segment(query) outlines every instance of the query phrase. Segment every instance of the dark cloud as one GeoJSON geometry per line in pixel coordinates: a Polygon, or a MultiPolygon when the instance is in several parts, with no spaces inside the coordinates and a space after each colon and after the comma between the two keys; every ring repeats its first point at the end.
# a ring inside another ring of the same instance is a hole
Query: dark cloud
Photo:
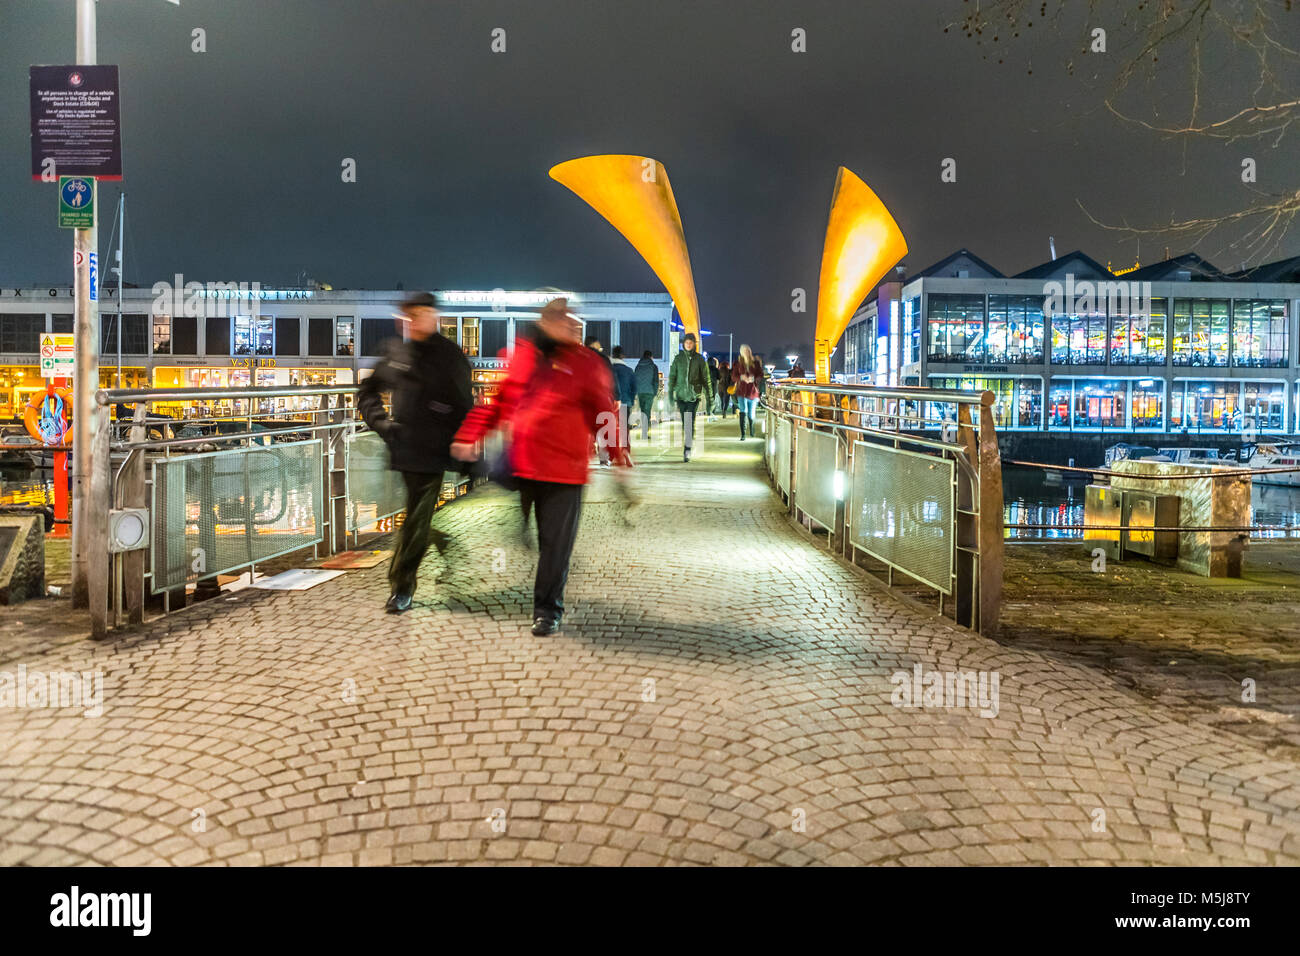
{"type": "MultiPolygon", "coordinates": [[[[128,279],[143,283],[179,272],[196,278],[291,283],[302,271],[338,287],[567,287],[589,290],[650,290],[659,284],[631,248],[586,206],[545,175],[550,165],[575,156],[610,151],[654,155],[666,164],[681,208],[706,325],[764,346],[811,339],[813,314],[788,311],[793,286],[815,290],[827,210],[837,165],[847,165],[872,185],[894,212],[912,248],[907,262],[917,269],[964,245],[1009,273],[1046,259],[1049,233],[1062,251],[1080,246],[1102,261],[1131,262],[1136,250],[1088,221],[1076,198],[1103,219],[1150,223],[1229,208],[1246,200],[1238,176],[1241,148],[1180,146],[1119,123],[1099,107],[1107,77],[1065,74],[1080,39],[1043,29],[1000,65],[943,24],[963,7],[956,0],[606,3],[562,1],[429,3],[412,0],[181,0],[120,0],[99,6],[99,61],[120,64],[129,219],[128,279]],[[958,159],[958,183],[940,183],[940,161],[958,159]],[[807,30],[808,53],[790,53],[790,30],[807,30]],[[490,31],[505,28],[508,53],[490,53],[490,31]],[[340,162],[355,157],[359,182],[341,183],[340,162]],[[207,53],[189,51],[194,27],[206,30],[207,53]]],[[[0,91],[0,201],[4,225],[0,285],[68,281],[68,237],[55,228],[54,190],[28,181],[26,65],[71,60],[74,3],[0,1],[0,62],[8,64],[0,91]]],[[[1261,186],[1282,157],[1261,151],[1261,186]]],[[[105,183],[100,205],[111,213],[118,189],[105,183]]]]}

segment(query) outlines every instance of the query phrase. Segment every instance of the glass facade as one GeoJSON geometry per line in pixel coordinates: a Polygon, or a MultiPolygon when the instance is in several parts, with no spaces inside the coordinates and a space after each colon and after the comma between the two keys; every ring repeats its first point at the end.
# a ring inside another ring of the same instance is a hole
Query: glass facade
{"type": "Polygon", "coordinates": [[[1163,298],[1151,299],[1150,314],[1125,314],[1113,315],[1110,320],[1110,337],[1109,360],[1111,365],[1162,366],[1166,364],[1166,332],[1168,316],[1168,300],[1163,298]]]}
{"type": "Polygon", "coordinates": [[[1229,355],[1229,300],[1202,298],[1174,298],[1172,327],[1173,361],[1174,366],[1209,367],[1227,367],[1229,355]]]}
{"type": "Polygon", "coordinates": [[[1285,424],[1286,390],[1283,382],[1261,382],[1247,381],[1242,383],[1242,412],[1241,421],[1243,430],[1252,430],[1256,432],[1284,430],[1285,424]]]}
{"type": "Polygon", "coordinates": [[[1234,380],[1220,379],[1204,381],[1184,381],[1173,383],[1170,418],[1171,428],[1192,431],[1216,430],[1221,431],[1241,430],[1240,394],[1241,383],[1234,380]]]}
{"type": "MultiPolygon", "coordinates": [[[[655,359],[663,358],[663,327],[661,323],[642,321],[620,321],[619,326],[619,343],[623,348],[627,359],[638,362],[645,350],[649,349],[655,359]]],[[[738,349],[741,342],[737,339],[735,344],[738,349]]]]}
{"type": "Polygon", "coordinates": [[[1165,427],[1165,388],[1162,379],[1126,379],[1091,377],[1053,377],[1050,384],[1047,413],[1049,430],[1116,431],[1163,431],[1165,427]]]}
{"type": "Polygon", "coordinates": [[[19,313],[0,314],[0,353],[28,353],[35,354],[39,352],[39,337],[45,330],[46,317],[44,313],[25,314],[19,313]]]}
{"type": "Polygon", "coordinates": [[[234,332],[233,355],[252,355],[252,317],[237,315],[233,319],[234,332]]]}
{"type": "Polygon", "coordinates": [[[915,364],[921,361],[921,301],[919,297],[914,297],[904,301],[904,335],[906,343],[906,351],[903,364],[915,364]]]}
{"type": "Polygon", "coordinates": [[[927,298],[928,345],[927,352],[930,361],[967,363],[985,361],[985,331],[984,298],[983,294],[949,294],[931,293],[927,298]]]}
{"type": "MultiPolygon", "coordinates": [[[[1044,315],[1044,295],[1002,292],[1027,285],[993,280],[962,285],[985,292],[928,292],[897,301],[898,327],[877,339],[877,322],[868,318],[845,331],[845,371],[853,382],[886,384],[882,369],[929,363],[919,380],[934,388],[987,389],[997,395],[997,424],[1003,428],[1166,433],[1196,431],[1281,433],[1300,426],[1300,391],[1289,414],[1292,395],[1286,382],[1268,380],[1266,369],[1296,369],[1290,341],[1300,302],[1297,298],[1236,298],[1216,293],[1212,283],[1182,284],[1191,295],[1154,296],[1150,285],[1131,283],[1129,293],[1098,297],[1095,310],[1087,297],[1065,306],[1061,316],[1044,315]],[[967,366],[946,372],[935,363],[967,366]],[[1204,368],[1214,372],[1175,371],[1204,368]]],[[[1155,285],[1163,291],[1177,291],[1179,287],[1155,285]]]]}
{"type": "Polygon", "coordinates": [[[1170,429],[1177,431],[1280,432],[1286,430],[1286,384],[1282,382],[1218,379],[1176,381],[1171,385],[1170,416],[1170,429]]]}
{"type": "MultiPolygon", "coordinates": [[[[930,388],[981,392],[990,390],[996,396],[993,408],[995,424],[1002,429],[1040,429],[1042,421],[1042,380],[1036,377],[952,376],[929,376],[930,388]]],[[[932,403],[926,413],[929,418],[955,421],[955,409],[951,404],[932,403]]]]}
{"type": "Polygon", "coordinates": [[[1060,314],[1051,317],[1052,333],[1051,364],[1102,365],[1106,364],[1107,319],[1104,314],[1095,312],[1086,314],[1060,314]]]}
{"type": "Polygon", "coordinates": [[[335,326],[336,355],[341,356],[351,356],[355,354],[355,324],[353,316],[337,316],[335,326]]]}
{"type": "Polygon", "coordinates": [[[152,319],[152,338],[154,354],[170,354],[171,348],[170,317],[166,315],[153,314],[152,319]]]}
{"type": "Polygon", "coordinates": [[[1232,302],[1232,364],[1237,367],[1285,367],[1288,361],[1288,337],[1289,319],[1286,300],[1239,300],[1232,302]]]}
{"type": "Polygon", "coordinates": [[[1163,431],[1165,427],[1165,384],[1163,380],[1146,379],[1130,382],[1130,423],[1133,430],[1150,430],[1163,431]]]}
{"type": "Polygon", "coordinates": [[[987,361],[996,364],[1039,364],[1043,363],[1044,329],[1043,298],[1036,296],[990,294],[988,298],[987,361]]]}

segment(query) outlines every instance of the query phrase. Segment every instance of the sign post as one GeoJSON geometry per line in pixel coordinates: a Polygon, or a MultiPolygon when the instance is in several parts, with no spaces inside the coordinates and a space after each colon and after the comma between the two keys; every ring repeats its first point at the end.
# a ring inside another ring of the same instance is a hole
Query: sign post
{"type": "Polygon", "coordinates": [[[77,0],[77,64],[70,66],[31,66],[31,175],[43,182],[60,182],[61,176],[81,180],[85,190],[66,182],[60,185],[59,206],[67,200],[72,211],[90,206],[90,222],[73,224],[73,284],[75,296],[73,406],[72,573],[74,607],[90,607],[92,637],[107,637],[107,619],[98,611],[108,606],[108,508],[109,502],[108,429],[103,415],[96,414],[95,393],[99,388],[99,293],[95,268],[99,253],[99,234],[94,215],[99,179],[122,179],[122,132],[118,106],[117,67],[96,65],[95,0],[77,0]]]}
{"type": "Polygon", "coordinates": [[[93,178],[83,177],[60,176],[59,181],[59,210],[58,223],[60,228],[90,228],[96,226],[95,206],[94,201],[96,192],[93,178]]]}
{"type": "Polygon", "coordinates": [[[60,182],[60,205],[69,200],[70,213],[90,207],[89,223],[74,221],[75,356],[73,382],[74,441],[72,479],[72,593],[74,606],[92,608],[92,637],[106,637],[106,620],[100,611],[108,606],[107,547],[109,497],[107,417],[96,412],[95,393],[99,385],[100,328],[97,297],[97,227],[94,220],[98,179],[121,180],[121,140],[117,67],[97,65],[95,0],[76,0],[76,65],[30,67],[32,177],[42,182],[60,182]],[[60,179],[64,177],[80,181],[84,189],[60,179]]]}

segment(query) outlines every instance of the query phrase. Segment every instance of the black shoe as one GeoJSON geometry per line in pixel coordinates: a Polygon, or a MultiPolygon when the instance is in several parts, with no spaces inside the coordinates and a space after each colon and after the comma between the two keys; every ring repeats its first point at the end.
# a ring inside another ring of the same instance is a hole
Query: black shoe
{"type": "Polygon", "coordinates": [[[688,449],[684,450],[683,459],[684,462],[689,462],[690,460],[691,451],[688,449]]]}
{"type": "Polygon", "coordinates": [[[534,636],[548,636],[559,630],[560,626],[560,616],[546,615],[548,616],[539,616],[535,618],[531,631],[534,636]]]}
{"type": "Polygon", "coordinates": [[[386,613],[394,614],[403,613],[409,610],[412,606],[412,595],[408,593],[393,593],[386,603],[385,607],[386,613]]]}

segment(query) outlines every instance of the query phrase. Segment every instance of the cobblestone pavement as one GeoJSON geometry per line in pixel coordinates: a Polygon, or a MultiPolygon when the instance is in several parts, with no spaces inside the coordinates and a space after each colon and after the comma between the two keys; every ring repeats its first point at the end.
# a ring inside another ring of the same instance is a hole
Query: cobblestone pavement
{"type": "Polygon", "coordinates": [[[756,443],[733,438],[734,421],[703,427],[708,440],[690,465],[673,450],[640,449],[643,501],[626,527],[608,473],[590,487],[568,589],[570,611],[562,634],[540,640],[528,633],[533,557],[518,543],[515,501],[497,489],[481,489],[438,514],[437,523],[459,539],[447,558],[429,557],[413,613],[384,616],[385,568],[357,571],[304,593],[241,592],[191,608],[107,645],[61,643],[4,667],[103,672],[104,714],[88,719],[80,709],[0,709],[0,863],[259,864],[482,862],[629,864],[1295,863],[1300,857],[1300,772],[1246,737],[1190,721],[1082,661],[980,638],[895,597],[822,549],[788,521],[763,476],[756,443]],[[995,717],[966,706],[912,709],[892,705],[893,673],[996,670],[1000,680],[995,717]]]}
{"type": "Polygon", "coordinates": [[[1255,542],[1248,546],[1242,579],[1209,579],[1164,568],[1139,560],[1111,562],[1098,569],[1083,542],[1008,545],[1004,589],[1002,643],[1103,671],[1110,679],[1170,708],[1182,718],[1250,737],[1267,754],[1300,765],[1300,542],[1255,542]]]}

